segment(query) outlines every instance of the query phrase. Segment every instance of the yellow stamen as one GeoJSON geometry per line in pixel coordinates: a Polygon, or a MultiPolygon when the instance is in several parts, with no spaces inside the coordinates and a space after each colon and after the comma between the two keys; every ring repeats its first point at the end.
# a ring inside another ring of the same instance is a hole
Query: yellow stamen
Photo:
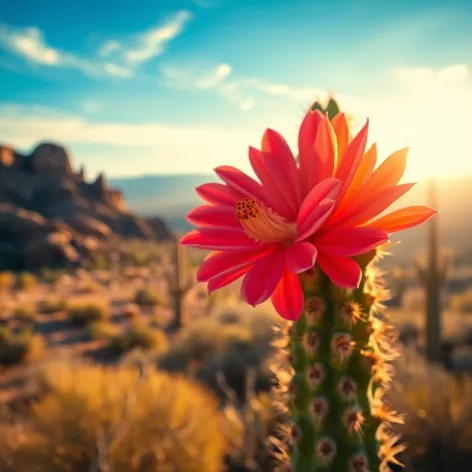
{"type": "Polygon", "coordinates": [[[296,224],[288,222],[282,217],[263,205],[255,201],[247,198],[238,202],[236,215],[247,234],[254,240],[262,242],[289,242],[294,240],[296,236],[296,224]]]}

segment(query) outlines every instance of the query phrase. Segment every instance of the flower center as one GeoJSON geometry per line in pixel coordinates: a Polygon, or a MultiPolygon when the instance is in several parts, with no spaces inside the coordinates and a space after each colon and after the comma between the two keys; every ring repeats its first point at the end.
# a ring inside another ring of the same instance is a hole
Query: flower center
{"type": "Polygon", "coordinates": [[[296,224],[287,222],[286,219],[266,207],[261,203],[246,198],[238,202],[236,216],[240,221],[247,235],[256,241],[265,242],[289,242],[294,240],[296,236],[296,224]]]}

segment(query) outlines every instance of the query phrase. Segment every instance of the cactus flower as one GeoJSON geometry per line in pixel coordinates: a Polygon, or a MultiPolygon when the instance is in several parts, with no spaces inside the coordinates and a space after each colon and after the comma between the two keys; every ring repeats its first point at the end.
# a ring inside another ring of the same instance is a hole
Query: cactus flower
{"type": "Polygon", "coordinates": [[[392,374],[388,362],[396,356],[390,345],[390,330],[385,315],[377,316],[383,294],[373,264],[379,250],[388,240],[390,234],[415,226],[433,217],[437,210],[422,206],[412,206],[384,215],[384,211],[414,185],[399,183],[406,166],[407,147],[395,152],[376,168],[377,154],[375,144],[366,151],[368,123],[352,138],[347,118],[332,97],[326,107],[316,102],[305,115],[299,131],[298,156],[296,160],[285,140],[275,131],[267,130],[263,136],[261,150],[249,148],[250,163],[259,181],[230,166],[220,167],[215,170],[224,183],[208,183],[197,188],[197,192],[208,204],[192,209],[187,218],[198,227],[183,237],[182,244],[212,251],[197,271],[197,280],[208,282],[209,293],[244,276],[241,289],[242,299],[254,306],[270,298],[277,312],[287,320],[279,346],[283,348],[289,365],[273,366],[279,380],[275,389],[281,404],[289,410],[291,421],[286,429],[288,441],[282,442],[280,470],[291,472],[385,472],[404,448],[389,426],[403,420],[383,398],[392,374]]]}
{"type": "Polygon", "coordinates": [[[298,320],[303,310],[303,289],[298,275],[318,264],[335,285],[346,288],[357,288],[361,278],[361,268],[351,257],[369,252],[387,241],[390,233],[415,225],[433,215],[434,211],[425,207],[414,207],[398,211],[377,220],[371,221],[410,188],[411,184],[397,186],[397,181],[403,174],[406,150],[396,152],[374,172],[375,147],[364,154],[368,125],[364,127],[354,139],[350,140],[344,115],[339,114],[334,124],[319,112],[310,110],[303,121],[299,133],[299,165],[283,137],[273,130],[266,130],[263,136],[261,150],[249,148],[250,163],[260,182],[231,166],[218,167],[214,170],[224,183],[208,183],[197,188],[197,193],[208,203],[191,210],[187,220],[199,227],[183,237],[181,244],[213,251],[197,271],[197,281],[208,282],[208,293],[221,288],[244,275],[240,294],[246,302],[254,306],[270,298],[277,312],[285,319],[298,320]]]}

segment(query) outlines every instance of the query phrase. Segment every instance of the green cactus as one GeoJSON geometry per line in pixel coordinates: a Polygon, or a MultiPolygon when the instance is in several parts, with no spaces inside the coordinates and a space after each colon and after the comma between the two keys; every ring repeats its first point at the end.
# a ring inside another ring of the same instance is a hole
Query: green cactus
{"type": "Polygon", "coordinates": [[[341,112],[341,110],[336,100],[332,97],[330,97],[327,103],[324,105],[317,99],[310,107],[312,111],[318,110],[324,114],[328,113],[330,120],[334,118],[337,114],[341,112]]]}
{"type": "Polygon", "coordinates": [[[173,261],[175,270],[174,277],[169,280],[169,287],[173,302],[174,316],[168,327],[168,331],[177,331],[183,326],[183,299],[187,293],[193,286],[188,276],[188,272],[186,248],[179,244],[178,239],[177,238],[174,245],[173,243],[173,261]]]}
{"type": "Polygon", "coordinates": [[[305,299],[305,309],[300,319],[288,328],[285,339],[292,369],[290,379],[279,378],[280,391],[287,396],[292,422],[289,433],[291,447],[286,453],[285,469],[294,472],[376,472],[386,469],[388,463],[395,461],[394,455],[404,448],[396,445],[398,437],[390,435],[387,425],[392,422],[402,422],[395,412],[389,410],[383,398],[389,379],[388,360],[393,357],[389,342],[389,327],[376,312],[382,288],[375,283],[375,272],[372,263],[377,253],[373,252],[357,258],[363,270],[363,276],[359,289],[347,290],[334,286],[318,268],[301,276],[305,299]]]}
{"type": "MultiPolygon", "coordinates": [[[[447,280],[450,268],[450,259],[444,255],[440,256],[439,254],[438,217],[431,219],[428,223],[429,235],[427,265],[422,265],[418,258],[415,262],[415,266],[418,278],[425,291],[425,298],[426,302],[425,311],[426,341],[426,355],[428,359],[433,362],[437,362],[442,360],[441,340],[441,291],[447,280]]],[[[427,195],[428,205],[435,208],[437,204],[437,190],[435,181],[432,179],[428,182],[427,195]]]]}

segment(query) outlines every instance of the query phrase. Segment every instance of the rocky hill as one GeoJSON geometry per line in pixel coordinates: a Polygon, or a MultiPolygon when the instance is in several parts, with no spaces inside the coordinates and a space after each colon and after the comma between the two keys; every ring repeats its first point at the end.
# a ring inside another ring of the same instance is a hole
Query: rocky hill
{"type": "Polygon", "coordinates": [[[110,240],[122,237],[161,241],[170,239],[172,234],[162,219],[139,217],[127,210],[125,201],[121,192],[110,187],[103,173],[94,182],[85,182],[84,169],[74,172],[67,150],[53,143],[42,143],[29,155],[23,155],[6,146],[0,146],[0,269],[31,270],[46,266],[53,267],[82,264],[86,260],[92,260],[101,246],[110,240]]]}

